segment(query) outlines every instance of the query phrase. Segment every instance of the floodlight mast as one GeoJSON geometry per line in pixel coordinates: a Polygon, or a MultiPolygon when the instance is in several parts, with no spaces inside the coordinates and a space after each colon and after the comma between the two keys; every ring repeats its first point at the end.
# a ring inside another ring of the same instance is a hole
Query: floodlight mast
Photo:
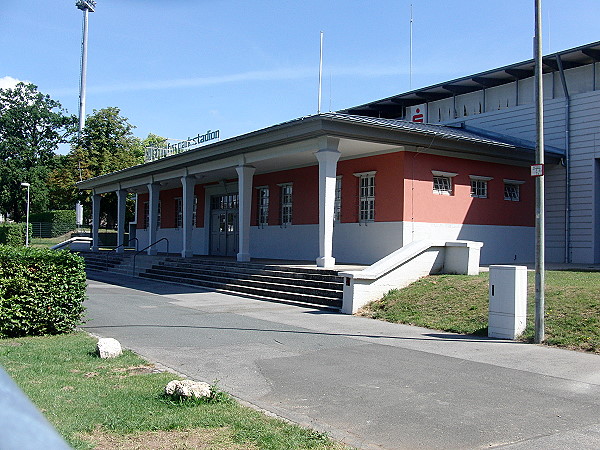
{"type": "Polygon", "coordinates": [[[79,141],[81,139],[82,131],[85,124],[85,112],[86,90],[87,60],[87,48],[88,26],[88,12],[95,12],[96,0],[78,0],[76,3],[77,8],[83,11],[83,25],[82,48],[81,64],[80,93],[79,118],[78,137],[79,141]]]}

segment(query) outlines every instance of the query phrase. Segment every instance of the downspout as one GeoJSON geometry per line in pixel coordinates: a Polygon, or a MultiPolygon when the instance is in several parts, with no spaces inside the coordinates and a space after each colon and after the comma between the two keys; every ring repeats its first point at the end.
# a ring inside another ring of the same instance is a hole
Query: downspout
{"type": "Polygon", "coordinates": [[[570,181],[571,177],[570,162],[570,99],[562,62],[559,55],[556,55],[556,59],[565,97],[565,156],[563,164],[566,169],[566,182],[565,205],[565,263],[571,263],[570,250],[570,224],[571,220],[570,199],[570,181]]]}

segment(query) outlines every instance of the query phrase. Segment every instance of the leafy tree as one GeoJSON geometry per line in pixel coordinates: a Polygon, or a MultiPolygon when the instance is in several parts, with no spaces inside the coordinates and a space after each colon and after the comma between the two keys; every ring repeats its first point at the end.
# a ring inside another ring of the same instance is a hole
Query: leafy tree
{"type": "Polygon", "coordinates": [[[34,84],[20,82],[14,88],[0,89],[0,212],[18,222],[22,220],[26,209],[25,190],[21,186],[21,182],[29,182],[31,186],[31,211],[44,211],[49,205],[48,190],[46,182],[47,177],[54,163],[54,153],[60,143],[68,142],[75,123],[75,118],[67,115],[60,103],[39,92],[34,84]]]}
{"type": "MultiPolygon", "coordinates": [[[[119,107],[108,107],[100,110],[96,110],[88,117],[80,140],[76,141],[68,155],[56,158],[56,168],[50,175],[50,183],[53,201],[52,209],[67,209],[72,207],[77,200],[89,206],[91,202],[88,193],[78,191],[75,185],[78,181],[95,177],[143,163],[144,154],[146,146],[164,143],[165,139],[150,133],[147,138],[142,140],[134,136],[132,131],[135,127],[129,123],[127,118],[121,116],[119,107]]],[[[111,228],[116,220],[116,195],[106,194],[101,204],[101,221],[111,228]]],[[[83,209],[88,217],[92,208],[87,207],[83,209]]]]}

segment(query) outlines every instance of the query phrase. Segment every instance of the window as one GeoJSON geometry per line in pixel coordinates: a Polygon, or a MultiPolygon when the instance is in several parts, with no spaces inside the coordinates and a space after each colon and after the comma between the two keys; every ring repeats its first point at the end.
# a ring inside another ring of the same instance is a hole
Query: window
{"type": "Polygon", "coordinates": [[[341,218],[341,200],[342,176],[337,176],[336,179],[335,193],[334,210],[334,222],[340,222],[341,218]]]}
{"type": "Polygon", "coordinates": [[[176,227],[178,228],[182,228],[183,224],[183,198],[179,197],[175,199],[176,201],[176,227]]]}
{"type": "Polygon", "coordinates": [[[157,228],[161,228],[161,202],[159,199],[158,203],[157,218],[157,228]]]}
{"type": "Polygon", "coordinates": [[[280,184],[280,192],[281,196],[280,199],[281,203],[280,216],[280,224],[284,226],[292,224],[292,184],[291,183],[287,184],[280,184]]]}
{"type": "Polygon", "coordinates": [[[504,199],[510,201],[516,201],[516,202],[520,201],[520,185],[525,183],[524,181],[504,179],[504,199]]]}
{"type": "Polygon", "coordinates": [[[192,226],[193,228],[196,227],[197,219],[197,196],[194,196],[193,202],[192,217],[192,226]]]}
{"type": "Polygon", "coordinates": [[[488,198],[488,181],[492,180],[492,177],[487,177],[471,175],[470,177],[471,181],[471,197],[478,198],[488,198]]]}
{"type": "Polygon", "coordinates": [[[269,194],[269,187],[257,187],[257,223],[260,228],[264,227],[268,225],[269,194]]]}
{"type": "Polygon", "coordinates": [[[359,223],[373,222],[375,210],[374,206],[375,198],[375,171],[372,172],[358,173],[353,174],[359,178],[359,223]]]}
{"type": "Polygon", "coordinates": [[[452,195],[453,191],[452,186],[452,178],[458,174],[456,173],[447,172],[432,170],[433,178],[433,193],[441,195],[452,195]]]}
{"type": "Polygon", "coordinates": [[[143,207],[144,220],[143,224],[143,228],[146,229],[149,227],[149,202],[144,202],[143,207]]]}
{"type": "Polygon", "coordinates": [[[450,177],[434,177],[433,180],[434,185],[433,189],[434,193],[441,194],[445,194],[450,195],[452,192],[452,182],[450,177]]]}

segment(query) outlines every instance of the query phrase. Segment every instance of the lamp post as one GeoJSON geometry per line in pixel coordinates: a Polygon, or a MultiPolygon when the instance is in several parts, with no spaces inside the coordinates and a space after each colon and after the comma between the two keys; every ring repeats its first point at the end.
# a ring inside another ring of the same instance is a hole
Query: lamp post
{"type": "Polygon", "coordinates": [[[30,200],[30,183],[25,182],[21,182],[21,186],[27,188],[27,192],[26,213],[26,247],[30,246],[29,245],[29,222],[30,200]]]}

